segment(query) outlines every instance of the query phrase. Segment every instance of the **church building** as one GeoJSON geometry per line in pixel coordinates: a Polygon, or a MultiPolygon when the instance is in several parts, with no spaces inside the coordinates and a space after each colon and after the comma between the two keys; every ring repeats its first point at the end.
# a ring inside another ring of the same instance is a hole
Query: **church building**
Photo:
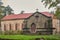
{"type": "Polygon", "coordinates": [[[8,15],[1,19],[2,20],[1,23],[1,31],[11,31],[9,30],[15,31],[19,30],[27,33],[35,33],[39,34],[37,33],[42,34],[53,34],[53,31],[54,29],[52,25],[52,14],[51,14],[48,12],[39,12],[37,11],[33,13],[23,13],[23,12],[20,14],[14,14],[8,15]]]}
{"type": "Polygon", "coordinates": [[[1,21],[0,27],[0,31],[4,32],[7,31],[15,31],[13,32],[18,31],[23,31],[23,33],[37,34],[60,34],[60,19],[57,19],[56,16],[53,16],[55,15],[48,12],[40,12],[37,10],[36,12],[32,13],[24,13],[24,11],[23,11],[19,14],[15,14],[13,13],[13,9],[8,5],[7,7],[3,6],[3,4],[1,0],[0,1],[0,14],[1,12],[0,18],[2,18],[1,21]],[[2,14],[3,17],[1,17],[2,14]]]}

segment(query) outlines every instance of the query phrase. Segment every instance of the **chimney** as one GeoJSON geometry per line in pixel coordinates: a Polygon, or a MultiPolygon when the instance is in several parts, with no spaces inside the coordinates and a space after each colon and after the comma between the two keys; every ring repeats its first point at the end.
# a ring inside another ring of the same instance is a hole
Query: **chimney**
{"type": "Polygon", "coordinates": [[[25,13],[23,12],[25,11],[21,11],[21,14],[25,13]]]}

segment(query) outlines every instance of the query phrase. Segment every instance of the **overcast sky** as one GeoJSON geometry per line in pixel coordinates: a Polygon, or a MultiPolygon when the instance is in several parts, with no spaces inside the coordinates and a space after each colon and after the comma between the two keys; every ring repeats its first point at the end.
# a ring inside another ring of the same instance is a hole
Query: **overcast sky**
{"type": "Polygon", "coordinates": [[[10,5],[10,6],[14,11],[14,13],[18,14],[19,13],[23,10],[26,12],[35,12],[37,8],[38,8],[40,12],[44,11],[48,11],[48,8],[45,8],[41,1],[42,0],[2,0],[4,4],[3,5],[5,6],[10,5]]]}

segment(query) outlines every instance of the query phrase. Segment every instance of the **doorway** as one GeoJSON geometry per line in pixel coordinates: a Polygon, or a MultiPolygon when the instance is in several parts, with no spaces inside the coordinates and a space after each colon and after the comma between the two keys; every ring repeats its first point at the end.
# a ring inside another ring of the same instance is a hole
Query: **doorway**
{"type": "Polygon", "coordinates": [[[36,25],[37,24],[33,23],[31,25],[31,33],[36,33],[36,25]]]}

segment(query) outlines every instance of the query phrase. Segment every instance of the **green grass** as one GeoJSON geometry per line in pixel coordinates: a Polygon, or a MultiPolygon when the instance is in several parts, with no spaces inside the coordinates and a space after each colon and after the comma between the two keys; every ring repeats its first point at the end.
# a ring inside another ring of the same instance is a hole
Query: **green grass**
{"type": "Polygon", "coordinates": [[[25,40],[29,40],[37,38],[44,38],[45,40],[49,39],[50,40],[54,40],[52,39],[56,40],[60,40],[60,36],[58,35],[0,35],[0,38],[9,39],[16,39],[25,40]]]}

